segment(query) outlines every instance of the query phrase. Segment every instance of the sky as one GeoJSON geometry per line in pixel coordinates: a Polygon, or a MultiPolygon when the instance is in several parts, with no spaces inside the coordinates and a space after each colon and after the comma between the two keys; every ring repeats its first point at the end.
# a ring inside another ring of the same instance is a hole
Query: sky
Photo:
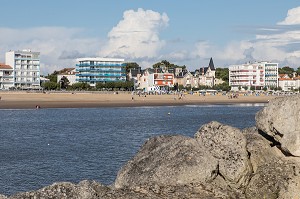
{"type": "Polygon", "coordinates": [[[30,49],[34,51],[40,52],[41,74],[46,75],[56,70],[60,70],[67,67],[76,67],[76,58],[85,57],[100,57],[123,58],[127,62],[136,62],[143,68],[151,67],[162,59],[178,65],[186,65],[190,71],[207,66],[212,56],[215,66],[224,68],[231,65],[257,61],[264,61],[279,62],[279,67],[288,66],[295,68],[300,67],[300,1],[294,0],[179,0],[91,0],[84,1],[80,0],[53,0],[49,1],[33,0],[22,1],[0,0],[1,4],[0,31],[0,62],[5,63],[5,52],[12,50],[30,49]]]}

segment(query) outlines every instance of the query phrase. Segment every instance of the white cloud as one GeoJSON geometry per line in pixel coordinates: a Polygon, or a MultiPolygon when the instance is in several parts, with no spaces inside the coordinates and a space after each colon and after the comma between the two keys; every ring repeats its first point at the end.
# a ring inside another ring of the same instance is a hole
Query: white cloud
{"type": "Polygon", "coordinates": [[[276,24],[281,25],[295,25],[300,24],[300,7],[295,7],[297,8],[290,9],[287,14],[287,16],[284,21],[279,22],[276,24]]]}
{"type": "Polygon", "coordinates": [[[108,34],[108,40],[107,44],[103,47],[99,53],[99,56],[122,57],[128,59],[151,58],[158,56],[158,53],[166,43],[159,38],[159,31],[168,25],[169,18],[165,13],[161,14],[157,12],[150,10],[144,10],[140,8],[137,11],[131,10],[124,11],[123,18],[108,34]]]}
{"type": "MultiPolygon", "coordinates": [[[[83,38],[79,36],[84,30],[74,28],[54,27],[37,27],[35,28],[18,29],[6,28],[0,28],[1,37],[0,38],[0,53],[2,57],[0,60],[0,62],[4,62],[4,58],[5,52],[11,50],[15,50],[30,49],[34,51],[40,52],[41,68],[41,73],[44,74],[51,73],[55,70],[59,70],[65,67],[75,67],[75,60],[70,57],[70,59],[65,59],[68,58],[61,55],[71,54],[77,51],[77,55],[84,55],[91,56],[95,55],[98,50],[101,43],[100,39],[96,38],[83,38]]],[[[77,56],[72,56],[75,58],[77,56]]]]}

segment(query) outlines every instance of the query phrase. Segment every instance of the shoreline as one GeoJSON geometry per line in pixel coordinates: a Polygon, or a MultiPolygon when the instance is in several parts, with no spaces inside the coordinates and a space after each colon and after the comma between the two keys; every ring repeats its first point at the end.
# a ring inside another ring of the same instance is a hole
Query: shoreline
{"type": "Polygon", "coordinates": [[[193,95],[186,94],[181,100],[178,95],[145,95],[138,96],[127,93],[114,94],[112,93],[43,93],[11,92],[0,93],[1,98],[0,103],[0,109],[35,109],[37,105],[41,108],[89,108],[112,107],[132,107],[155,106],[173,106],[196,105],[226,105],[243,104],[268,103],[270,100],[280,96],[239,96],[238,98],[230,99],[225,95],[217,95],[213,96],[209,95],[205,96],[193,95]]]}

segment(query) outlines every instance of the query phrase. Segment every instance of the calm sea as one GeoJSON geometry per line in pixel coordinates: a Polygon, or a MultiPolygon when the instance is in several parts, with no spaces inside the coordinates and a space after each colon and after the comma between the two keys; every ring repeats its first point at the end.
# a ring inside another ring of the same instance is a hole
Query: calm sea
{"type": "Polygon", "coordinates": [[[167,134],[179,134],[192,137],[200,126],[213,120],[240,128],[254,126],[255,113],[263,108],[263,104],[217,105],[161,107],[109,108],[62,109],[16,110],[0,110],[0,193],[7,195],[25,191],[35,190],[55,182],[67,181],[77,183],[83,179],[95,180],[105,184],[112,184],[118,171],[137,151],[146,139],[156,135],[167,134]]]}

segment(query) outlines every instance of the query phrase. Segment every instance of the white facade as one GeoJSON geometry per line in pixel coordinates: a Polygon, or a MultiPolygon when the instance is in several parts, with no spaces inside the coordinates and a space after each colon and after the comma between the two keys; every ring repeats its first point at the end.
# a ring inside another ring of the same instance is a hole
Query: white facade
{"type": "Polygon", "coordinates": [[[0,90],[7,90],[12,87],[14,86],[13,77],[13,68],[11,66],[3,64],[0,64],[0,90]]]}
{"type": "Polygon", "coordinates": [[[258,89],[262,89],[264,87],[270,88],[273,87],[278,87],[278,63],[260,62],[254,62],[256,63],[251,63],[239,65],[235,65],[229,66],[229,85],[231,86],[231,90],[239,90],[239,88],[248,87],[249,90],[251,86],[253,86],[258,89]]]}
{"type": "Polygon", "coordinates": [[[299,89],[300,87],[300,77],[296,77],[292,78],[279,78],[279,85],[282,89],[284,91],[293,91],[293,89],[299,89]]]}
{"type": "Polygon", "coordinates": [[[58,84],[63,76],[67,78],[69,81],[69,85],[71,85],[75,83],[76,83],[76,73],[77,73],[75,68],[71,69],[73,70],[66,70],[66,72],[64,73],[58,74],[57,77],[57,82],[58,84]]]}
{"type": "Polygon", "coordinates": [[[15,88],[28,89],[36,89],[40,88],[40,61],[39,57],[40,53],[38,52],[32,52],[29,50],[24,50],[20,51],[12,51],[6,52],[5,59],[7,65],[10,65],[13,69],[13,85],[15,88]]]}

